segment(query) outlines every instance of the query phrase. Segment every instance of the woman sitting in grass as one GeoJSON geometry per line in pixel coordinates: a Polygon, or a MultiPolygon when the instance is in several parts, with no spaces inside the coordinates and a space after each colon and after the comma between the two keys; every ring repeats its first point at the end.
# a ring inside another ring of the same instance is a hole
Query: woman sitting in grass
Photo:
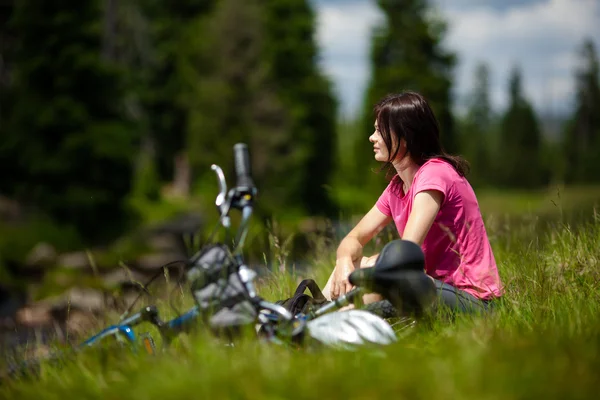
{"type": "MultiPolygon", "coordinates": [[[[462,158],[448,154],[442,149],[438,123],[432,110],[424,97],[414,91],[386,97],[375,106],[375,131],[368,139],[374,146],[375,159],[396,170],[389,184],[372,208],[341,242],[337,250],[336,266],[323,291],[326,298],[335,299],[352,289],[347,277],[356,268],[373,266],[378,255],[363,257],[363,246],[393,220],[402,239],[420,244],[425,256],[426,272],[434,281],[438,291],[440,302],[455,311],[474,311],[487,309],[490,301],[500,297],[503,292],[495,261],[474,191],[465,177],[468,165],[462,158]]],[[[376,295],[368,295],[363,297],[366,304],[381,299],[376,295]]]]}

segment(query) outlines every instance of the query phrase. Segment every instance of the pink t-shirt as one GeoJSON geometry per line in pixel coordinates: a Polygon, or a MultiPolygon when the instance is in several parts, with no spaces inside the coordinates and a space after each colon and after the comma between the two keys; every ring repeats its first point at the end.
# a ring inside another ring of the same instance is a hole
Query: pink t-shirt
{"type": "Polygon", "coordinates": [[[441,208],[424,240],[422,247],[425,255],[426,269],[427,274],[481,299],[488,299],[501,296],[503,291],[496,264],[474,191],[466,179],[460,176],[450,164],[440,159],[430,159],[418,169],[408,193],[394,193],[391,182],[375,204],[384,215],[392,216],[401,238],[409,216],[415,196],[419,191],[436,190],[443,194],[441,208]]]}

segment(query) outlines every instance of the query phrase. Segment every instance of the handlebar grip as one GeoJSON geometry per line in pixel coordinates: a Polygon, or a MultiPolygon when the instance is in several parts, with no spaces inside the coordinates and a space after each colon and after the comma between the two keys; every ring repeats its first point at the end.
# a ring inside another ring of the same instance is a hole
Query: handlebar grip
{"type": "Polygon", "coordinates": [[[372,285],[374,277],[375,267],[369,267],[363,268],[355,269],[348,277],[349,282],[354,286],[363,287],[368,287],[372,285]]]}
{"type": "Polygon", "coordinates": [[[245,143],[238,143],[234,145],[234,154],[235,170],[237,178],[237,184],[238,188],[244,188],[250,190],[254,188],[254,184],[251,175],[251,167],[249,154],[248,147],[245,143]]]}

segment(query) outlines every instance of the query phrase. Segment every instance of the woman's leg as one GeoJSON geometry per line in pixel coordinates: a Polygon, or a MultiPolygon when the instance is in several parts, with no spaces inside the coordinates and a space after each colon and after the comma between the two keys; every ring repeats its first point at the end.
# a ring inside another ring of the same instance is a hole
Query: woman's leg
{"type": "Polygon", "coordinates": [[[334,274],[335,269],[331,274],[325,286],[322,290],[323,295],[327,298],[327,300],[331,301],[331,292],[334,274]]]}
{"type": "Polygon", "coordinates": [[[489,308],[489,303],[481,300],[462,290],[434,278],[434,282],[438,293],[438,301],[436,306],[440,305],[448,309],[453,312],[472,313],[486,312],[489,308]]]}
{"type": "MultiPolygon", "coordinates": [[[[492,303],[478,299],[470,294],[453,286],[436,279],[430,277],[436,286],[437,297],[433,304],[433,311],[444,309],[449,311],[453,314],[462,313],[483,313],[487,311],[492,307],[492,303]]],[[[384,299],[373,304],[369,304],[366,309],[384,318],[388,318],[397,317],[402,315],[411,313],[411,309],[396,309],[389,301],[384,299]]]]}

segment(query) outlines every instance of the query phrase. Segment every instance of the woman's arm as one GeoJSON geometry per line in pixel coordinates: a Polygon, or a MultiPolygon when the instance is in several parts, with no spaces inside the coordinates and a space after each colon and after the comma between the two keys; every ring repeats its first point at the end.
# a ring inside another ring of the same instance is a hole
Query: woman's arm
{"type": "Polygon", "coordinates": [[[344,294],[351,289],[352,285],[348,282],[347,277],[355,268],[359,268],[363,252],[363,246],[368,242],[390,222],[392,218],[384,214],[375,205],[346,236],[340,243],[336,253],[336,266],[334,272],[334,278],[331,293],[332,298],[336,298],[344,294]]]}
{"type": "Polygon", "coordinates": [[[444,196],[442,192],[435,190],[426,190],[416,194],[413,203],[412,209],[403,233],[402,239],[411,241],[416,243],[421,246],[441,207],[444,196]]]}

